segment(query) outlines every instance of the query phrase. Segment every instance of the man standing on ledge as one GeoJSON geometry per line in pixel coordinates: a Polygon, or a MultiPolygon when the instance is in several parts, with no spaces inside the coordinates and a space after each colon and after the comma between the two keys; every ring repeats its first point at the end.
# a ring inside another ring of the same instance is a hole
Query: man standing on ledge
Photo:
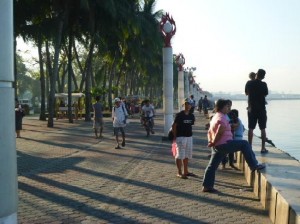
{"type": "Polygon", "coordinates": [[[253,135],[253,130],[255,129],[257,122],[261,131],[261,138],[262,142],[261,147],[261,153],[266,153],[269,151],[265,148],[266,136],[266,124],[267,122],[266,101],[265,97],[268,95],[268,88],[266,83],[262,81],[265,77],[266,71],[260,68],[256,74],[256,80],[248,81],[245,87],[245,94],[248,95],[248,129],[249,127],[248,136],[248,140],[250,145],[252,145],[253,135]]]}
{"type": "Polygon", "coordinates": [[[184,179],[188,179],[188,176],[196,177],[196,175],[192,173],[188,172],[188,163],[189,159],[192,159],[193,145],[192,129],[192,125],[194,125],[195,119],[194,114],[190,113],[191,105],[190,99],[186,98],[183,103],[184,108],[181,112],[177,113],[172,126],[172,130],[174,135],[174,139],[177,145],[175,158],[176,164],[178,170],[177,177],[184,179]],[[183,173],[182,170],[182,165],[183,167],[183,173]]]}

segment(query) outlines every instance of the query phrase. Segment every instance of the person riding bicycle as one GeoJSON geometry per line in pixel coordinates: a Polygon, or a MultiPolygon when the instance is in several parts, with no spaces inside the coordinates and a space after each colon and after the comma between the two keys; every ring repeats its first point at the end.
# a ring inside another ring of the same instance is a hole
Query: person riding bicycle
{"type": "Polygon", "coordinates": [[[146,126],[147,119],[148,120],[150,121],[152,125],[150,125],[150,130],[153,135],[154,133],[153,129],[154,123],[154,119],[153,119],[155,115],[155,111],[154,107],[150,102],[149,100],[146,100],[145,99],[144,104],[141,109],[142,115],[142,121],[144,126],[146,126]]]}

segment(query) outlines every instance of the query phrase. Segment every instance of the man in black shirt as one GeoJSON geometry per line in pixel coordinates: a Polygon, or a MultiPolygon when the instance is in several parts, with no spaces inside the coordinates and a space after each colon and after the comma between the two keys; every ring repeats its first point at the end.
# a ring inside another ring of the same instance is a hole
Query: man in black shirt
{"type": "Polygon", "coordinates": [[[192,134],[192,125],[194,125],[195,119],[195,118],[194,114],[190,113],[191,106],[192,106],[190,101],[188,98],[184,100],[184,110],[183,110],[177,114],[176,115],[175,119],[172,126],[172,130],[174,135],[174,141],[175,139],[177,145],[175,158],[178,171],[177,177],[184,179],[187,179],[187,176],[195,176],[195,174],[191,173],[188,172],[188,160],[192,158],[193,141],[192,134]],[[182,164],[183,166],[183,174],[182,171],[182,164]]]}
{"type": "Polygon", "coordinates": [[[266,135],[266,130],[265,132],[267,120],[266,103],[265,97],[268,95],[268,88],[266,83],[262,81],[264,78],[266,73],[264,69],[259,69],[257,73],[256,74],[256,78],[252,81],[248,81],[245,87],[245,92],[247,96],[248,94],[248,129],[249,127],[248,136],[248,140],[251,146],[252,144],[253,134],[253,130],[255,129],[257,122],[261,131],[261,136],[262,142],[261,149],[261,153],[266,153],[269,151],[265,149],[266,135]]]}

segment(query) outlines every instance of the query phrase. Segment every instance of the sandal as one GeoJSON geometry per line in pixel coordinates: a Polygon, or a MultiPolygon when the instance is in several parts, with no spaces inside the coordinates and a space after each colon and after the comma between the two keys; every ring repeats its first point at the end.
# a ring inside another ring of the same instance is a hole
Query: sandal
{"type": "Polygon", "coordinates": [[[197,175],[193,173],[187,173],[186,176],[195,177],[197,177],[197,175]]]}
{"type": "Polygon", "coordinates": [[[177,174],[177,177],[183,179],[187,179],[189,178],[185,175],[183,175],[177,174]]]}
{"type": "Polygon", "coordinates": [[[203,187],[202,190],[202,192],[212,193],[216,193],[219,191],[213,188],[207,188],[203,187]]]}

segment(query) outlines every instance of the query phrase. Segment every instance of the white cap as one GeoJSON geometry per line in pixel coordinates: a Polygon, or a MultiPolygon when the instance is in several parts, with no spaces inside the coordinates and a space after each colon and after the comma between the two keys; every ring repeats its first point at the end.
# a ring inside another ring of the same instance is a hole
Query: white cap
{"type": "Polygon", "coordinates": [[[118,98],[115,98],[114,100],[114,104],[115,103],[122,101],[118,98]]]}

